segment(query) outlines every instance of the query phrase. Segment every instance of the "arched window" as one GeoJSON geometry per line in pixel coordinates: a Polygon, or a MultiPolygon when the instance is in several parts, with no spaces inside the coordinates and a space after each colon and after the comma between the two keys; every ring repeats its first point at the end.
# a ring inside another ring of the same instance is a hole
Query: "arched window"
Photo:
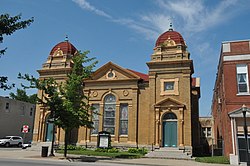
{"type": "Polygon", "coordinates": [[[110,94],[108,95],[104,98],[104,115],[103,130],[109,132],[110,132],[110,134],[114,135],[115,131],[115,119],[116,103],[116,99],[114,95],[110,94]]]}
{"type": "Polygon", "coordinates": [[[177,119],[176,115],[173,113],[167,113],[163,116],[163,120],[168,120],[177,119]]]}

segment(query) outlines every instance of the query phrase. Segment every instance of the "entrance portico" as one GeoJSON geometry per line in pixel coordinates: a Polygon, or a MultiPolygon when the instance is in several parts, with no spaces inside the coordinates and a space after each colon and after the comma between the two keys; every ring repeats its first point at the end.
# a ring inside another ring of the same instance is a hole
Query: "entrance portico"
{"type": "Polygon", "coordinates": [[[184,105],[181,103],[170,98],[168,98],[159,102],[155,105],[156,121],[156,143],[161,147],[183,147],[184,145],[184,128],[183,124],[184,120],[183,116],[184,112],[184,105]]]}

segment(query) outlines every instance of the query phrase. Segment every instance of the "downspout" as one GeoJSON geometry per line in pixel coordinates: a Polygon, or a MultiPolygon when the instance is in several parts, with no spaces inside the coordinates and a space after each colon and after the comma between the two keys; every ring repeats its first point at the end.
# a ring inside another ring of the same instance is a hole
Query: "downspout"
{"type": "Polygon", "coordinates": [[[137,105],[136,120],[136,147],[138,150],[138,140],[139,134],[138,133],[139,129],[138,131],[139,125],[138,127],[139,123],[139,82],[138,82],[137,97],[137,105]]]}

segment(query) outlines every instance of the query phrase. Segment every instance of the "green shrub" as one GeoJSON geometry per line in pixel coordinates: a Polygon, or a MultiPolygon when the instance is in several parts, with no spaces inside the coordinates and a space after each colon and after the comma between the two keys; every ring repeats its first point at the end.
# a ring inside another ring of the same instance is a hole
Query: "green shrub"
{"type": "Polygon", "coordinates": [[[109,149],[108,148],[108,153],[119,153],[120,152],[119,149],[113,148],[109,149]]]}
{"type": "MultiPolygon", "coordinates": [[[[67,150],[85,150],[87,149],[81,146],[69,145],[67,146],[67,150]]],[[[64,150],[64,147],[66,146],[62,145],[61,146],[60,145],[58,149],[63,150],[64,150]]]]}
{"type": "Polygon", "coordinates": [[[138,151],[139,154],[143,154],[144,155],[148,153],[148,150],[143,147],[144,148],[139,148],[138,151]]]}
{"type": "Polygon", "coordinates": [[[131,153],[143,154],[143,155],[147,154],[148,150],[147,152],[147,148],[146,150],[143,146],[143,148],[137,148],[139,149],[135,148],[130,148],[129,147],[128,152],[131,153]]]}
{"type": "Polygon", "coordinates": [[[67,148],[69,150],[76,150],[76,146],[74,145],[68,145],[67,148]]]}
{"type": "Polygon", "coordinates": [[[86,148],[82,146],[76,146],[76,150],[78,150],[82,151],[86,150],[86,148]]]}
{"type": "Polygon", "coordinates": [[[104,148],[98,148],[94,150],[96,151],[94,152],[101,152],[112,153],[116,153],[120,152],[118,149],[114,148],[102,149],[104,148]]]}
{"type": "Polygon", "coordinates": [[[138,150],[135,148],[129,148],[128,151],[130,153],[137,153],[138,150]]]}
{"type": "Polygon", "coordinates": [[[97,149],[96,147],[95,152],[108,152],[108,149],[98,148],[97,149]]]}
{"type": "Polygon", "coordinates": [[[64,149],[64,145],[59,145],[58,150],[63,150],[64,149]]]}

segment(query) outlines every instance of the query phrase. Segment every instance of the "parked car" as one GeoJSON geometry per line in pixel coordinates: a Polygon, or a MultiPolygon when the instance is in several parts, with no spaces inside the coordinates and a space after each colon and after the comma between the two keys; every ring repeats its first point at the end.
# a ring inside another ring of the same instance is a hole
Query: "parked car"
{"type": "Polygon", "coordinates": [[[23,143],[22,145],[22,149],[26,149],[27,147],[31,147],[31,142],[27,143],[23,143]]]}
{"type": "Polygon", "coordinates": [[[23,143],[23,141],[22,137],[18,136],[5,136],[5,137],[0,139],[0,145],[7,147],[11,146],[15,146],[22,147],[23,143]]]}

